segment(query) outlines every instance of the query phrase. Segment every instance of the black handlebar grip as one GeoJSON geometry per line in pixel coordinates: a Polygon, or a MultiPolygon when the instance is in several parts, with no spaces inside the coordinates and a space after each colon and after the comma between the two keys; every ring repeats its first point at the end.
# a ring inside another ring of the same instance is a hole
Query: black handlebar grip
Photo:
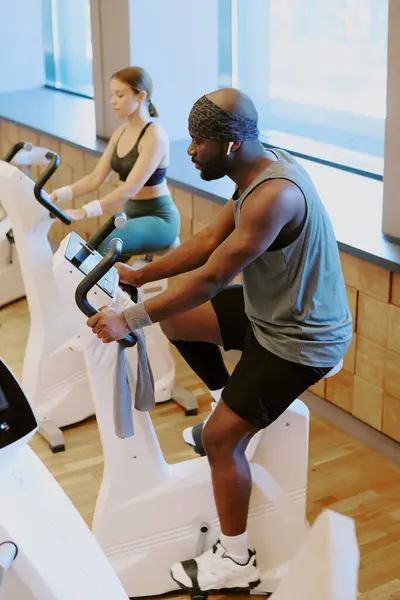
{"type": "Polygon", "coordinates": [[[126,214],[123,212],[117,212],[105,223],[106,224],[102,227],[89,239],[88,244],[92,249],[97,250],[100,245],[117,227],[118,223],[126,224],[127,220],[126,214]]]}
{"type": "Polygon", "coordinates": [[[71,224],[72,220],[67,214],[52,202],[43,196],[43,187],[54,173],[58,167],[60,162],[60,157],[55,153],[50,151],[44,156],[51,162],[34,186],[34,195],[37,201],[48,210],[51,216],[59,218],[64,224],[69,225],[71,224]]]}

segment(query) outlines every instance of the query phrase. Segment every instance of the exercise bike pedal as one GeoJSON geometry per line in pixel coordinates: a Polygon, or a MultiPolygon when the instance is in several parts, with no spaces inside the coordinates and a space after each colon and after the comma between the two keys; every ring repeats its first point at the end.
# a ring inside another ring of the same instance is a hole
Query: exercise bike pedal
{"type": "Polygon", "coordinates": [[[194,409],[189,409],[185,411],[185,416],[194,416],[198,415],[198,409],[196,408],[192,408],[194,409]]]}
{"type": "MultiPolygon", "coordinates": [[[[238,595],[247,595],[250,597],[252,593],[252,590],[256,588],[260,583],[260,580],[249,585],[249,587],[243,588],[228,588],[218,589],[206,591],[201,591],[197,590],[190,593],[191,600],[207,600],[209,595],[217,595],[232,596],[233,598],[238,595]]],[[[261,594],[263,597],[268,598],[273,595],[271,593],[267,593],[265,594],[261,594]]]]}

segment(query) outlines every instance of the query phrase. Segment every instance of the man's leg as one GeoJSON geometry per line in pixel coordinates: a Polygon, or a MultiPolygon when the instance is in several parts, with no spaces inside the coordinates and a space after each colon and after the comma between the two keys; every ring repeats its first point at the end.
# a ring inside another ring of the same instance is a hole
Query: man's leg
{"type": "MultiPolygon", "coordinates": [[[[192,588],[199,584],[202,589],[219,589],[223,587],[233,588],[237,587],[248,588],[257,584],[259,576],[254,553],[248,550],[246,525],[252,484],[250,469],[245,453],[248,442],[258,429],[234,413],[224,402],[220,401],[201,432],[211,469],[213,489],[217,510],[221,525],[221,538],[213,548],[200,557],[198,561],[189,560],[189,574],[185,571],[187,563],[179,563],[172,568],[172,577],[184,587],[192,588]],[[197,583],[190,577],[191,572],[197,583]]],[[[219,349],[218,346],[241,349],[249,326],[244,310],[243,294],[241,286],[233,286],[222,291],[213,301],[160,323],[165,335],[171,340],[177,340],[191,348],[189,355],[181,352],[195,372],[199,373],[199,366],[208,363],[207,369],[212,372],[215,368],[215,361],[208,347],[219,349]]],[[[208,377],[208,370],[202,377],[208,377]]],[[[227,374],[226,384],[230,379],[227,374]]]]}
{"type": "Polygon", "coordinates": [[[175,564],[171,571],[172,576],[182,587],[194,590],[215,590],[227,588],[249,589],[259,584],[259,574],[256,562],[255,552],[248,550],[247,522],[252,485],[251,471],[245,452],[250,439],[260,430],[244,420],[230,409],[222,399],[205,425],[203,431],[203,441],[210,467],[215,502],[220,523],[221,534],[219,539],[212,549],[194,559],[175,564]]]}
{"type": "MultiPolygon", "coordinates": [[[[202,434],[202,440],[210,465],[215,498],[223,534],[227,536],[238,536],[246,530],[247,515],[251,491],[251,477],[249,465],[245,453],[246,448],[251,438],[258,430],[255,426],[244,420],[229,408],[222,400],[217,406],[204,427],[202,434]]],[[[224,345],[217,315],[211,303],[209,302],[193,310],[179,315],[161,323],[161,327],[169,339],[178,338],[193,348],[193,355],[196,359],[196,347],[202,355],[200,348],[202,344],[209,345],[213,348],[224,345]]],[[[207,354],[199,356],[194,368],[200,362],[207,362],[207,354]]],[[[214,366],[210,364],[210,371],[214,366]]]]}
{"type": "MultiPolygon", "coordinates": [[[[249,326],[249,322],[245,314],[243,293],[242,286],[233,285],[224,289],[211,301],[193,310],[177,316],[161,323],[162,330],[196,374],[200,377],[207,387],[213,399],[211,406],[213,411],[219,400],[223,389],[229,381],[229,373],[225,365],[220,348],[221,345],[226,349],[242,349],[246,332],[249,326]]],[[[203,422],[185,429],[183,435],[186,442],[194,447],[197,453],[205,455],[202,439],[203,422]]]]}
{"type": "Polygon", "coordinates": [[[258,429],[234,413],[222,400],[218,405],[203,429],[203,444],[205,448],[211,471],[214,494],[222,533],[226,536],[239,536],[246,531],[248,511],[252,484],[250,468],[245,453],[248,444],[253,435],[257,433],[258,429]]]}
{"type": "Polygon", "coordinates": [[[251,487],[251,474],[245,452],[247,445],[256,432],[269,426],[310,386],[314,384],[329,371],[329,367],[311,367],[287,361],[273,354],[261,346],[255,337],[252,329],[248,327],[241,358],[222,393],[222,399],[205,426],[203,433],[203,442],[210,465],[215,500],[221,527],[220,541],[209,551],[196,558],[174,565],[171,572],[174,579],[188,588],[205,590],[247,586],[251,587],[258,576],[254,553],[248,550],[247,535],[247,525],[251,487]]]}
{"type": "Polygon", "coordinates": [[[160,323],[161,329],[192,369],[203,381],[209,390],[217,390],[225,386],[229,378],[229,374],[224,363],[219,346],[223,344],[218,320],[210,301],[200,307],[176,316],[160,323]]]}

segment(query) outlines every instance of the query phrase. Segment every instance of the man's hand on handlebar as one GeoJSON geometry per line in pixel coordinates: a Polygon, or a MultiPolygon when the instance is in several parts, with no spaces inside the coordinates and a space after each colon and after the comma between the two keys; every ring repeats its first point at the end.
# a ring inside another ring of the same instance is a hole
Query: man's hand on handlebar
{"type": "Polygon", "coordinates": [[[121,263],[116,263],[115,266],[118,272],[120,282],[123,283],[129,284],[137,288],[142,287],[143,283],[141,275],[141,270],[137,270],[125,264],[121,263]]]}
{"type": "Polygon", "coordinates": [[[110,307],[102,307],[99,312],[88,319],[87,324],[92,330],[95,335],[105,343],[110,343],[124,338],[131,333],[131,332],[128,326],[123,312],[110,307]]]}

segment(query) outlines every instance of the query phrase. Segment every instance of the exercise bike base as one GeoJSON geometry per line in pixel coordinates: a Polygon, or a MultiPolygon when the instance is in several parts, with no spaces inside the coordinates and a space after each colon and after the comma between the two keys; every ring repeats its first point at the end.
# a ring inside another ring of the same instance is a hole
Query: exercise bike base
{"type": "Polygon", "coordinates": [[[187,416],[198,415],[198,405],[196,397],[191,393],[187,390],[179,386],[175,386],[172,391],[171,398],[173,400],[185,410],[185,415],[187,416]]]}
{"type": "Polygon", "coordinates": [[[45,421],[39,421],[39,433],[45,440],[48,444],[52,452],[55,453],[65,451],[65,446],[64,437],[61,429],[55,425],[53,421],[47,420],[45,421]]]}

